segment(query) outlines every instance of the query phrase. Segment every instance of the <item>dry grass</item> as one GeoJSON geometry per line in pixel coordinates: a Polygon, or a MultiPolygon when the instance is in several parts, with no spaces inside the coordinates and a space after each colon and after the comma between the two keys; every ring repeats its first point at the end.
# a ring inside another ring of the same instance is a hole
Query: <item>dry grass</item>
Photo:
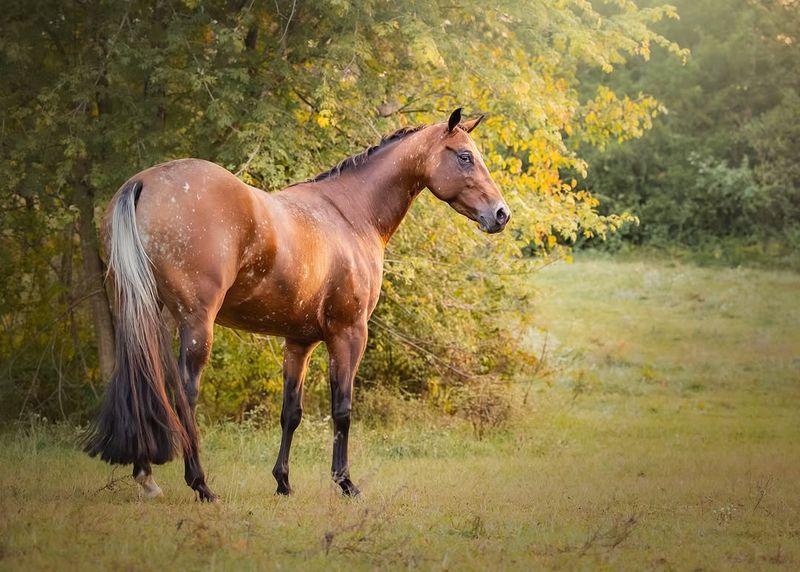
{"type": "MultiPolygon", "coordinates": [[[[295,498],[276,498],[270,471],[278,442],[278,432],[240,427],[207,427],[204,432],[208,471],[223,502],[215,506],[195,504],[176,463],[156,470],[166,497],[141,503],[126,470],[114,472],[72,448],[76,430],[36,425],[0,436],[0,569],[397,569],[620,569],[643,570],[797,569],[800,565],[800,340],[796,274],[739,270],[709,270],[658,263],[623,263],[591,260],[547,269],[535,278],[546,302],[534,309],[548,330],[548,360],[533,383],[512,427],[477,441],[466,423],[412,421],[387,430],[355,425],[351,462],[366,499],[344,501],[328,480],[330,430],[324,421],[305,420],[297,434],[292,467],[295,498]]],[[[544,336],[531,333],[531,343],[540,344],[544,336]]]]}

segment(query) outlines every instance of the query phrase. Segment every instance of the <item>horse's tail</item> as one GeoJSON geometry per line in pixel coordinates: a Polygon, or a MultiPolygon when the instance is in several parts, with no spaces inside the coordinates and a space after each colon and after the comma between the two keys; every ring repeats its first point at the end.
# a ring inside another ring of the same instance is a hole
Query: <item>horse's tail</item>
{"type": "Polygon", "coordinates": [[[165,463],[192,443],[190,432],[194,433],[194,424],[187,422],[191,415],[171,345],[171,337],[161,316],[155,277],[136,225],[136,203],[142,189],[142,181],[133,181],[126,184],[121,190],[111,215],[110,226],[109,273],[113,273],[118,314],[115,332],[115,368],[109,381],[97,421],[86,436],[84,450],[91,456],[100,455],[101,459],[113,464],[127,464],[137,462],[165,463]]]}

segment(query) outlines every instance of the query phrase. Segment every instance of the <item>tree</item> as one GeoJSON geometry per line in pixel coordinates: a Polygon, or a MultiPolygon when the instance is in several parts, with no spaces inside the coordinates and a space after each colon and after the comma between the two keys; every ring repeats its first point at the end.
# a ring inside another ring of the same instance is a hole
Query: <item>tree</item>
{"type": "Polygon", "coordinates": [[[790,247],[796,239],[800,200],[800,182],[795,157],[799,134],[795,118],[800,97],[800,42],[800,5],[792,0],[682,0],[677,3],[682,20],[665,23],[660,29],[693,52],[686,65],[658,52],[650,65],[633,61],[608,81],[617,90],[650,92],[670,110],[644,138],[629,145],[613,144],[605,151],[586,149],[587,157],[596,165],[588,185],[596,194],[608,198],[604,208],[633,210],[641,218],[641,227],[629,229],[628,237],[637,242],[696,246],[724,239],[740,241],[778,240],[790,247]]]}
{"type": "MultiPolygon", "coordinates": [[[[601,12],[584,0],[549,0],[525,6],[509,1],[490,8],[472,0],[456,9],[448,2],[327,0],[311,3],[288,1],[261,3],[231,0],[43,2],[33,12],[25,2],[8,0],[0,34],[4,81],[0,93],[4,126],[2,173],[10,191],[3,196],[4,244],[21,261],[38,248],[21,239],[33,226],[62,229],[58,237],[46,231],[52,252],[42,267],[3,267],[11,284],[32,283],[23,330],[57,308],[72,316],[78,301],[74,286],[58,278],[71,261],[72,232],[62,230],[77,218],[87,293],[101,293],[101,269],[95,264],[94,212],[130,174],[157,162],[190,154],[220,163],[258,187],[276,189],[311,175],[374,142],[380,134],[406,124],[439,121],[455,106],[490,114],[477,137],[491,168],[515,211],[514,230],[501,240],[488,240],[465,221],[449,218],[423,196],[388,251],[385,295],[373,325],[372,346],[363,370],[365,380],[389,379],[414,392],[430,391],[431,383],[453,383],[513,373],[527,358],[514,330],[520,323],[499,321],[519,304],[513,281],[503,277],[524,270],[522,251],[545,253],[580,235],[604,235],[630,218],[627,214],[598,215],[597,200],[563,172],[586,173],[586,164],[574,150],[577,140],[593,145],[639,136],[659,110],[653,98],[620,96],[604,87],[587,99],[576,90],[577,76],[585,68],[615,69],[630,57],[647,56],[653,44],[680,54],[679,48],[651,30],[652,23],[675,14],[670,8],[639,9],[629,0],[610,1],[601,12]]],[[[213,360],[205,399],[227,404],[222,413],[245,410],[271,391],[269,370],[231,370],[220,351],[238,354],[237,364],[262,363],[263,344],[239,343],[233,333],[223,332],[213,360]],[[223,398],[230,392],[246,395],[245,400],[223,398]],[[247,388],[231,387],[245,379],[254,380],[247,388]]],[[[3,348],[5,358],[22,349],[32,357],[49,347],[23,333],[3,348]]],[[[106,334],[101,315],[107,303],[91,305],[100,363],[106,334]]],[[[22,380],[31,370],[8,367],[8,393],[24,395],[22,380]]],[[[2,293],[16,316],[21,299],[15,285],[2,293]]],[[[53,407],[47,391],[37,399],[42,408],[53,407]]],[[[79,386],[80,370],[71,370],[70,377],[79,386]]],[[[50,375],[47,387],[59,383],[50,375]]]]}

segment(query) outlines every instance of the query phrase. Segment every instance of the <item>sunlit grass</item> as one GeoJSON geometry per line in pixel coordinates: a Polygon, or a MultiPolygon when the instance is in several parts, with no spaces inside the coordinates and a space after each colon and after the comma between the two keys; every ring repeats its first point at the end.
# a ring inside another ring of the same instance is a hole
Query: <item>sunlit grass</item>
{"type": "Polygon", "coordinates": [[[280,438],[276,427],[205,426],[204,446],[211,483],[223,502],[212,507],[194,503],[178,462],[155,470],[166,496],[151,502],[140,502],[126,471],[110,469],[73,448],[76,430],[38,425],[0,436],[0,569],[144,568],[273,569],[500,569],[560,568],[599,569],[797,569],[800,564],[800,333],[797,328],[800,278],[797,274],[748,270],[703,269],[661,262],[617,262],[588,260],[549,268],[536,275],[532,285],[542,292],[532,310],[548,333],[530,332],[530,343],[540,351],[547,339],[543,365],[537,378],[519,384],[519,404],[511,426],[478,442],[466,423],[423,416],[387,429],[354,426],[351,459],[354,477],[366,492],[363,500],[344,501],[329,480],[330,428],[324,420],[306,419],[296,435],[290,474],[297,496],[277,499],[270,471],[280,438]]]}

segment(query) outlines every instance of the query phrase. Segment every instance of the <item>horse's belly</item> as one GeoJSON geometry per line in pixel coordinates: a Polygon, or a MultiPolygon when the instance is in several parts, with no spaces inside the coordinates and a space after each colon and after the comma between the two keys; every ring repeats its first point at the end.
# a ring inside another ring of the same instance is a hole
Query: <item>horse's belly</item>
{"type": "Polygon", "coordinates": [[[256,333],[306,339],[322,339],[322,331],[318,317],[318,303],[314,300],[306,300],[273,292],[272,295],[257,296],[242,300],[226,298],[215,320],[222,325],[256,333]]]}

